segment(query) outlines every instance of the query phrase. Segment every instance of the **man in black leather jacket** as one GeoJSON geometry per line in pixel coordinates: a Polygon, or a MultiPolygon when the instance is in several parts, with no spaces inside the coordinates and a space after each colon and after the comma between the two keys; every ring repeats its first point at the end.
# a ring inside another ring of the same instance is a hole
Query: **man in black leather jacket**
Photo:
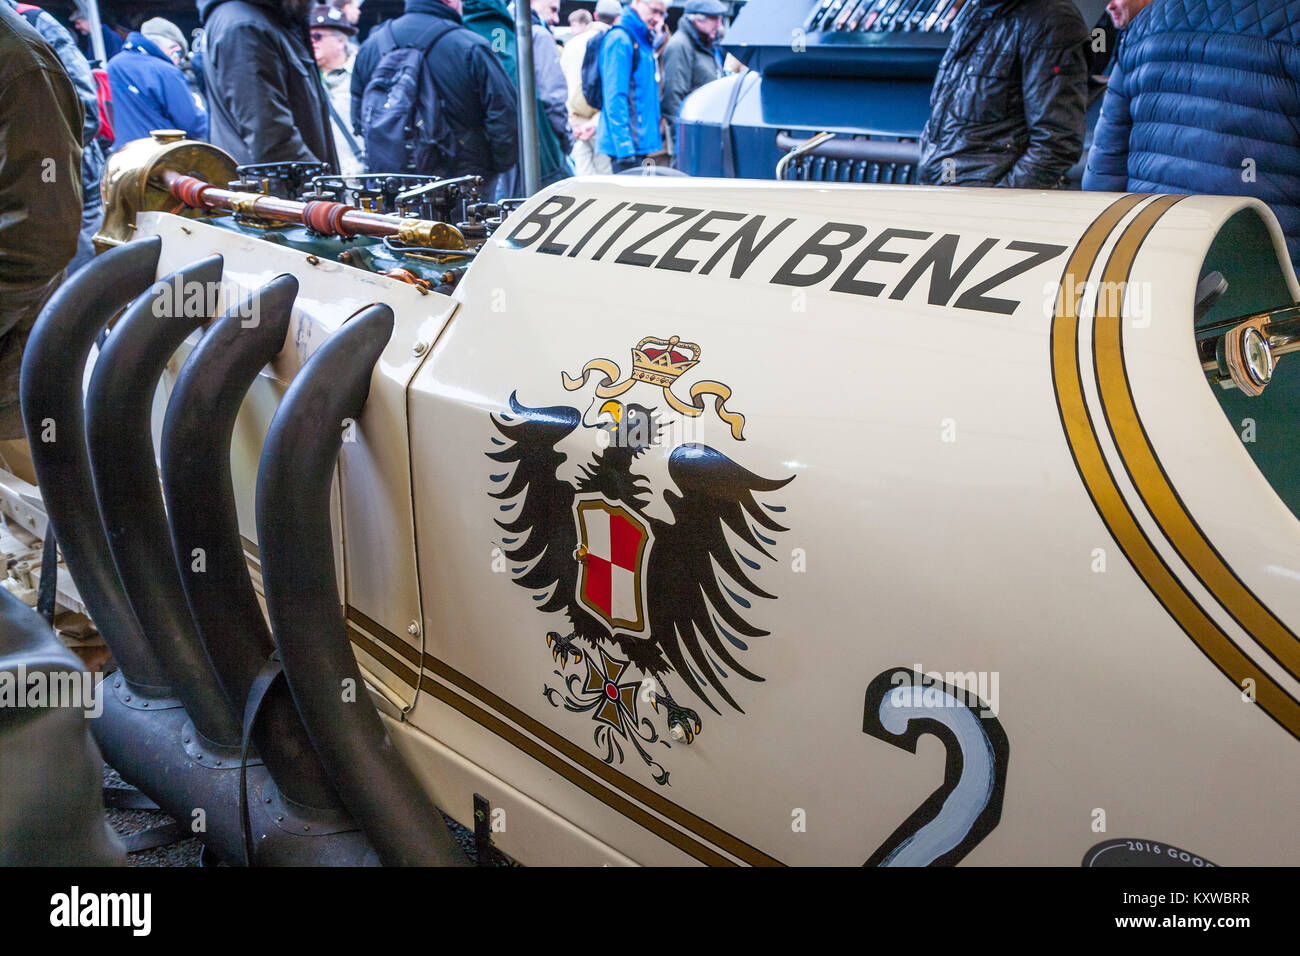
{"type": "Polygon", "coordinates": [[[1085,58],[1086,26],[1072,0],[970,0],[958,16],[949,48],[941,62],[931,97],[931,114],[920,139],[921,153],[918,181],[924,184],[1056,188],[1081,155],[1085,124],[1087,67],[1085,58]]]}
{"type": "Polygon", "coordinates": [[[281,161],[322,162],[338,169],[324,91],[307,32],[306,14],[313,0],[200,0],[200,12],[205,31],[204,73],[209,100],[210,142],[230,153],[240,165],[281,161]]]}

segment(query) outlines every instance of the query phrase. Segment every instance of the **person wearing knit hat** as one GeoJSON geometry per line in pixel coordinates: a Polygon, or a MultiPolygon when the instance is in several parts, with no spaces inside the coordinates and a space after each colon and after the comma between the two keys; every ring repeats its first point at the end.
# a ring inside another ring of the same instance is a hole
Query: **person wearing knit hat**
{"type": "MultiPolygon", "coordinates": [[[[80,38],[78,44],[89,61],[95,59],[94,49],[89,37],[91,30],[90,22],[86,15],[78,6],[74,6],[74,10],[67,20],[80,38]]],[[[120,52],[123,46],[123,41],[120,35],[106,22],[101,22],[100,29],[104,47],[104,54],[106,60],[120,52]]]]}
{"type": "Polygon", "coordinates": [[[166,40],[180,49],[180,58],[174,58],[174,62],[188,55],[189,50],[187,41],[183,33],[176,24],[162,17],[154,17],[143,22],[138,32],[158,45],[158,39],[166,40]]]}
{"type": "Polygon", "coordinates": [[[145,22],[140,31],[129,33],[123,50],[108,61],[107,72],[110,86],[114,93],[115,151],[130,141],[147,137],[156,129],[180,129],[191,139],[205,139],[208,133],[208,117],[201,103],[192,91],[179,65],[187,49],[184,36],[174,24],[162,18],[154,18],[145,22]]]}

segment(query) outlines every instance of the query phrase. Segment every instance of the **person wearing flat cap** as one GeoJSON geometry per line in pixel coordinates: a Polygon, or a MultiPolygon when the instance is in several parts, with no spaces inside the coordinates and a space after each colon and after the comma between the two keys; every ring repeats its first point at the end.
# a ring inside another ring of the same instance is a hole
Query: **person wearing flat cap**
{"type": "Polygon", "coordinates": [[[129,34],[122,50],[108,61],[107,74],[114,101],[115,151],[133,140],[149,137],[153,129],[182,129],[190,139],[205,139],[208,133],[208,116],[192,91],[179,65],[188,49],[184,35],[176,25],[160,16],[142,22],[140,29],[129,34]]]}
{"type": "Polygon", "coordinates": [[[671,156],[675,154],[677,116],[683,101],[691,92],[723,75],[723,57],[717,46],[727,8],[718,0],[689,0],[674,35],[667,41],[662,54],[661,116],[666,130],[665,143],[671,156]]]}
{"type": "Polygon", "coordinates": [[[326,103],[329,111],[335,146],[343,175],[361,175],[364,171],[364,146],[351,129],[351,87],[355,55],[350,41],[358,32],[344,9],[334,5],[319,5],[314,7],[308,19],[309,37],[327,96],[326,103]]]}

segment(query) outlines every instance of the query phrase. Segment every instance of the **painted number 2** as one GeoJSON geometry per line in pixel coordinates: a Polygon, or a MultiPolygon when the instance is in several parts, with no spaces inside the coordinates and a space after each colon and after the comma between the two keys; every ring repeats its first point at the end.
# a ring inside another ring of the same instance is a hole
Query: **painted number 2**
{"type": "Polygon", "coordinates": [[[973,691],[943,683],[907,668],[890,668],[871,681],[866,693],[862,730],[867,734],[914,754],[922,734],[933,734],[943,742],[946,752],[944,781],[867,860],[865,866],[937,866],[957,864],[996,827],[1000,819],[1009,755],[1008,739],[1000,723],[973,691]]]}

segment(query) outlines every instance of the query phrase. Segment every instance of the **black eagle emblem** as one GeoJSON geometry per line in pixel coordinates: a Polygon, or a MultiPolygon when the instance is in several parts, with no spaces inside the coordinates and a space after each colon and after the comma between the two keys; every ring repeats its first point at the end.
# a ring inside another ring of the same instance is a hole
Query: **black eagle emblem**
{"type": "MultiPolygon", "coordinates": [[[[752,581],[750,574],[761,567],[755,556],[774,561],[775,535],[787,530],[772,516],[786,509],[755,497],[780,490],[794,478],[768,479],[755,475],[706,443],[685,443],[673,448],[667,460],[668,475],[679,491],[663,490],[671,521],[646,514],[654,492],[636,468],[639,457],[660,441],[664,428],[654,409],[635,403],[605,402],[595,423],[585,423],[579,409],[567,406],[530,408],[510,395],[510,413],[492,416],[501,438],[491,438],[501,448],[487,453],[491,461],[514,468],[490,477],[503,486],[489,494],[504,503],[502,551],[514,565],[515,583],[534,592],[539,612],[565,611],[572,629],[566,634],[550,632],[546,639],[558,661],[584,658],[577,641],[594,648],[614,649],[659,685],[651,703],[667,708],[667,722],[677,738],[689,740],[700,728],[698,713],[673,701],[662,678],[672,672],[707,707],[720,714],[712,695],[743,713],[724,681],[735,677],[763,681],[740,661],[748,641],[770,633],[747,620],[757,601],[775,598],[752,581]],[[583,553],[573,506],[586,494],[620,505],[643,522],[654,539],[644,566],[645,621],[640,635],[609,624],[578,599],[583,553]],[[579,427],[604,429],[609,440],[580,470],[575,484],[559,478],[559,468],[569,457],[556,446],[579,427]],[[743,545],[733,550],[724,529],[743,545]]],[[[614,664],[602,649],[600,659],[614,664]]]]}

